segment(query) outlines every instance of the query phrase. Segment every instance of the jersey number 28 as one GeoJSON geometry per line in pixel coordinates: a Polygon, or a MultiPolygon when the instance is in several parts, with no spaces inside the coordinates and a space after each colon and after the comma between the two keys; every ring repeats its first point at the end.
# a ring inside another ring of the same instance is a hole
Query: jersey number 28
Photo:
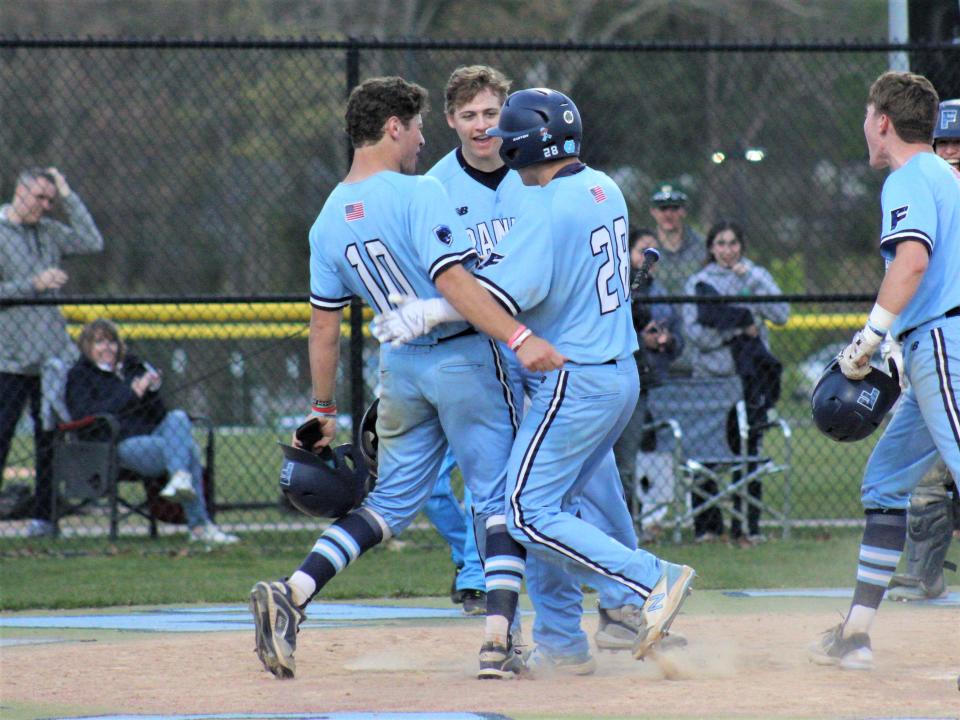
{"type": "Polygon", "coordinates": [[[594,256],[605,255],[605,259],[598,270],[596,285],[601,314],[606,314],[615,310],[621,305],[622,299],[627,297],[629,282],[629,260],[627,223],[623,217],[614,219],[612,236],[608,226],[597,227],[591,234],[591,249],[594,256]],[[619,283],[613,278],[619,274],[619,283]]]}

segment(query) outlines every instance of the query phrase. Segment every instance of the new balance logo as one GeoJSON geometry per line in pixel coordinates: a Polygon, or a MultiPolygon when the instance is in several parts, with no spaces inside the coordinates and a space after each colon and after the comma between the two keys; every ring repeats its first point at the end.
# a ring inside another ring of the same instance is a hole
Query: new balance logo
{"type": "Polygon", "coordinates": [[[468,212],[468,206],[457,207],[456,210],[457,214],[460,216],[466,215],[468,212]]]}
{"type": "Polygon", "coordinates": [[[662,601],[663,601],[666,593],[658,593],[658,594],[649,596],[646,601],[645,608],[648,613],[657,611],[663,609],[662,601]]]}

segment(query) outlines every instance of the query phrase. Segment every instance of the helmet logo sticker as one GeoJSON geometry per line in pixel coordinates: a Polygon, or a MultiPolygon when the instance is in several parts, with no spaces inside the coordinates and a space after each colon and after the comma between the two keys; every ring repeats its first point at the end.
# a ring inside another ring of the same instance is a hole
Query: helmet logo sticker
{"type": "Polygon", "coordinates": [[[572,110],[565,110],[563,114],[563,120],[568,124],[572,124],[574,121],[574,116],[572,110]]]}
{"type": "Polygon", "coordinates": [[[280,484],[283,486],[290,486],[294,467],[294,463],[287,461],[289,462],[284,462],[280,476],[280,484]]]}
{"type": "Polygon", "coordinates": [[[541,127],[540,130],[541,141],[545,143],[552,139],[552,135],[548,131],[546,127],[541,127]]]}
{"type": "Polygon", "coordinates": [[[942,130],[948,129],[957,123],[958,119],[958,110],[945,108],[941,112],[940,125],[942,130]]]}
{"type": "Polygon", "coordinates": [[[572,154],[576,152],[576,142],[572,139],[568,139],[564,142],[563,149],[564,153],[568,154],[572,154]]]}
{"type": "Polygon", "coordinates": [[[872,388],[869,392],[866,390],[862,390],[857,400],[857,404],[861,405],[869,410],[873,410],[876,403],[880,396],[880,391],[876,388],[872,388]]]}

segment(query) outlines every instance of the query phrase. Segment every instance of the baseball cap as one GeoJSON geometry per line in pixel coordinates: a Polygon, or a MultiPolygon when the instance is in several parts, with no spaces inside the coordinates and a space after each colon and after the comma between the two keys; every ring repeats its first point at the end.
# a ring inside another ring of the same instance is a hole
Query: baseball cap
{"type": "Polygon", "coordinates": [[[672,205],[687,205],[688,197],[680,188],[668,183],[664,183],[657,186],[649,199],[652,206],[657,207],[672,205]]]}

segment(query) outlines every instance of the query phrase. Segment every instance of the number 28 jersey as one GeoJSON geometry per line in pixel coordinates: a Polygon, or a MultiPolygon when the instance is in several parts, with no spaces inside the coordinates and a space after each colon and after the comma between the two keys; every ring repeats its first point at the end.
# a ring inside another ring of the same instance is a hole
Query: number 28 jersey
{"type": "MultiPolygon", "coordinates": [[[[352,294],[360,296],[379,314],[394,307],[387,299],[391,293],[415,296],[422,299],[441,297],[434,284],[435,278],[447,267],[475,259],[477,252],[468,239],[442,186],[433,178],[383,171],[356,183],[339,183],[328,197],[309,233],[311,305],[320,309],[335,310],[348,306],[352,294]]],[[[454,334],[467,327],[463,322],[441,325],[443,336],[454,334]]],[[[420,344],[436,342],[436,332],[413,342],[420,344]]]]}
{"type": "Polygon", "coordinates": [[[479,264],[478,280],[498,301],[538,335],[552,343],[560,353],[575,363],[594,364],[631,356],[639,348],[630,310],[629,287],[628,215],[624,198],[617,184],[605,174],[578,163],[564,167],[541,191],[534,203],[529,203],[497,248],[479,264]]]}

